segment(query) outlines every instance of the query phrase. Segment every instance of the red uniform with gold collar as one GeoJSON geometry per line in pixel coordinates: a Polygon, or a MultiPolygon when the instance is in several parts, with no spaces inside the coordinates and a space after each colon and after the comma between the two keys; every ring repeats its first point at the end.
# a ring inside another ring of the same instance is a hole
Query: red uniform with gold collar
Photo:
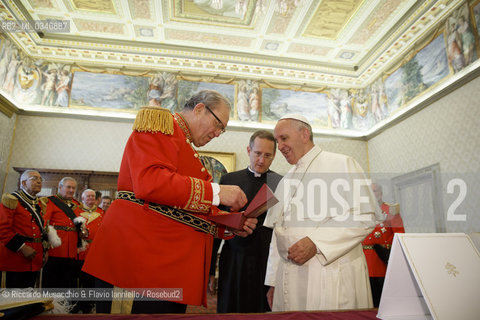
{"type": "MultiPolygon", "coordinates": [[[[47,208],[45,216],[45,223],[54,227],[62,242],[61,246],[53,249],[49,250],[49,257],[69,258],[73,259],[77,259],[77,254],[78,232],[72,220],[56,205],[48,198],[42,198],[47,200],[47,208]]],[[[56,195],[54,196],[68,205],[69,204],[75,215],[78,216],[80,212],[80,208],[81,204],[75,199],[69,200],[65,200],[56,195]]]]}
{"type": "Polygon", "coordinates": [[[86,209],[83,205],[80,211],[81,211],[79,215],[85,218],[86,220],[85,226],[88,232],[88,237],[84,240],[87,242],[87,246],[85,250],[78,253],[78,260],[84,260],[88,252],[89,248],[95,237],[102,222],[104,213],[102,209],[95,206],[91,209],[86,209]]]}
{"type": "Polygon", "coordinates": [[[189,128],[180,115],[176,113],[173,120],[173,134],[136,132],[132,133],[125,148],[118,180],[118,191],[132,191],[136,198],[147,202],[144,206],[126,200],[118,199],[113,202],[104,218],[99,230],[86,258],[83,271],[121,288],[181,288],[183,292],[183,300],[175,302],[195,305],[206,304],[206,292],[213,239],[212,235],[201,231],[151,210],[148,206],[148,202],[165,205],[187,211],[198,217],[208,218],[209,214],[219,209],[212,206],[213,191],[211,185],[211,177],[201,162],[198,153],[192,148],[189,128]]]}
{"type": "Polygon", "coordinates": [[[372,232],[366,237],[362,243],[367,262],[369,273],[369,277],[385,277],[386,269],[386,264],[381,260],[376,252],[373,248],[373,244],[379,244],[388,249],[390,249],[393,241],[394,233],[404,233],[405,231],[403,226],[403,222],[399,213],[395,214],[390,214],[390,205],[384,202],[381,206],[382,211],[386,216],[386,220],[382,223],[378,224],[372,232]]]}
{"type": "Polygon", "coordinates": [[[46,205],[36,199],[32,199],[26,196],[23,191],[19,191],[15,194],[23,196],[25,202],[19,201],[14,195],[10,194],[4,196],[0,205],[0,271],[27,272],[37,271],[41,269],[43,264],[43,253],[42,236],[43,214],[45,213],[46,205]],[[37,253],[34,259],[27,259],[19,250],[23,244],[27,245],[35,249],[37,253]],[[30,204],[38,215],[37,217],[28,210],[24,203],[30,204]]]}

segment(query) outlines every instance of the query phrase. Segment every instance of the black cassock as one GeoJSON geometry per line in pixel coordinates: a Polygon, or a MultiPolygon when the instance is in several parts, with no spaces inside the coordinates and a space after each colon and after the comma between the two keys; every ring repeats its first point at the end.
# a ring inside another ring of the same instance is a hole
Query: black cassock
{"type": "MultiPolygon", "coordinates": [[[[268,287],[264,285],[265,276],[272,230],[263,226],[266,212],[258,217],[257,227],[252,234],[245,238],[237,237],[224,242],[219,261],[218,297],[217,308],[218,313],[241,313],[270,311],[266,297],[268,287]]],[[[258,177],[248,169],[234,172],[224,175],[221,179],[220,184],[237,185],[245,192],[249,203],[265,182],[274,192],[282,176],[270,170],[258,177]]],[[[213,250],[212,261],[213,263],[221,240],[216,239],[213,250]]],[[[215,267],[212,263],[211,274],[215,267]]]]}

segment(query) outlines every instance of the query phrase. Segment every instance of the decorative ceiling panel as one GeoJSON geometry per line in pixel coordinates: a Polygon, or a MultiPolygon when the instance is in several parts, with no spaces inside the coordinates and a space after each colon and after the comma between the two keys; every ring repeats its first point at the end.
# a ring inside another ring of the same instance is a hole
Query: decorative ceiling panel
{"type": "Polygon", "coordinates": [[[98,12],[116,14],[116,10],[112,0],[97,0],[93,1],[85,0],[71,0],[70,2],[75,10],[86,10],[92,12],[98,12]]]}
{"type": "Polygon", "coordinates": [[[41,32],[13,33],[7,35],[32,58],[71,62],[87,66],[91,64],[125,68],[172,69],[172,59],[182,62],[176,66],[179,72],[203,72],[184,60],[196,60],[195,65],[209,64],[220,75],[275,80],[281,82],[306,83],[312,86],[326,86],[363,87],[381,74],[388,71],[422,38],[441,26],[446,15],[464,2],[460,0],[224,0],[100,0],[1,0],[0,15],[3,20],[24,20],[58,19],[70,22],[70,33],[56,33],[49,29],[41,32]]]}
{"type": "Polygon", "coordinates": [[[154,18],[154,6],[152,0],[129,0],[128,3],[128,7],[130,10],[130,14],[132,19],[137,20],[148,20],[152,21],[154,18]]]}
{"type": "Polygon", "coordinates": [[[211,1],[193,0],[174,0],[174,13],[172,20],[188,22],[189,23],[215,23],[227,26],[248,26],[252,21],[255,8],[252,1],[248,1],[249,5],[245,8],[245,12],[239,12],[236,9],[236,0],[221,0],[222,7],[214,6],[211,1]]]}
{"type": "Polygon", "coordinates": [[[364,0],[323,0],[317,8],[314,15],[311,18],[303,35],[305,37],[311,37],[324,38],[334,40],[336,40],[340,32],[348,23],[364,0]]]}

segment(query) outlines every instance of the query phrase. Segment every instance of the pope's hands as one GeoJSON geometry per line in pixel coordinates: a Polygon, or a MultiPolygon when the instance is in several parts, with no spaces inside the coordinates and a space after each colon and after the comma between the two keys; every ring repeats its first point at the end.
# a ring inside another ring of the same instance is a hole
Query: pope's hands
{"type": "Polygon", "coordinates": [[[232,233],[236,235],[244,238],[253,233],[253,231],[256,227],[256,225],[258,222],[259,221],[255,218],[247,218],[243,226],[242,230],[232,230],[232,233]]]}
{"type": "Polygon", "coordinates": [[[292,261],[300,265],[302,265],[314,256],[317,252],[317,248],[310,238],[304,237],[291,246],[288,250],[288,254],[287,258],[292,261]]]}
{"type": "Polygon", "coordinates": [[[245,194],[239,186],[229,185],[220,185],[220,193],[219,191],[220,204],[230,207],[232,211],[238,211],[247,204],[247,198],[245,194]]]}

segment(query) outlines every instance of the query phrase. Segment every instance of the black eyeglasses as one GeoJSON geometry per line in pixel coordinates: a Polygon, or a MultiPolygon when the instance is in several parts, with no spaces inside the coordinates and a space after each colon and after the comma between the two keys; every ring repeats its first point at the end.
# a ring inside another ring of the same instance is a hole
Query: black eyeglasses
{"type": "Polygon", "coordinates": [[[222,122],[212,110],[206,105],[205,104],[206,109],[211,113],[218,122],[217,126],[219,127],[217,128],[221,130],[221,133],[224,133],[226,129],[225,128],[225,127],[222,122]]]}

